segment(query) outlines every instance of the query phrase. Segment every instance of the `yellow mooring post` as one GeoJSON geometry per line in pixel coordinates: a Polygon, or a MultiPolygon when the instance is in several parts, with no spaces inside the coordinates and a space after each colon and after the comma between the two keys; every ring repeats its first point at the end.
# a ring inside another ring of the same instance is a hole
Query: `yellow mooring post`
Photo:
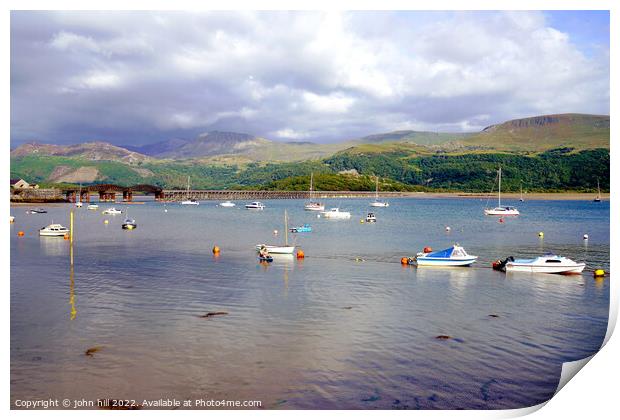
{"type": "Polygon", "coordinates": [[[74,215],[73,208],[70,213],[70,265],[72,266],[74,265],[73,248],[74,228],[74,215]]]}

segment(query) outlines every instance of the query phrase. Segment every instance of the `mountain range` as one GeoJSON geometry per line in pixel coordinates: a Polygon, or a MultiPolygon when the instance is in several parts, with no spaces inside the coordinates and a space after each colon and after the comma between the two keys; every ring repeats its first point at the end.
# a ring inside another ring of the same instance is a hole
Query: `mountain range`
{"type": "Polygon", "coordinates": [[[352,169],[361,174],[382,173],[406,184],[418,185],[429,182],[420,175],[425,169],[414,165],[437,164],[437,159],[443,156],[455,157],[476,154],[465,158],[478,163],[488,160],[490,155],[546,156],[546,152],[552,149],[564,150],[562,159],[571,159],[570,154],[596,149],[606,150],[608,160],[610,144],[610,116],[579,114],[556,114],[517,119],[490,126],[477,133],[443,133],[402,130],[377,134],[330,144],[307,142],[278,142],[249,134],[218,131],[206,132],[193,139],[174,139],[141,146],[117,146],[101,141],[64,146],[32,142],[23,144],[11,151],[11,177],[23,177],[41,183],[81,182],[154,183],[169,186],[182,186],[188,172],[193,171],[192,180],[204,188],[250,185],[283,179],[311,171],[320,172],[345,172],[352,169]]]}

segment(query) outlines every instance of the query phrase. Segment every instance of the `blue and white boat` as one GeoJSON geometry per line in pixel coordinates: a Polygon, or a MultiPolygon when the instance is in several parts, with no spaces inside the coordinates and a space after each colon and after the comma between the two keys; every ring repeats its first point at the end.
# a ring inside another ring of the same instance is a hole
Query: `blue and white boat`
{"type": "Polygon", "coordinates": [[[306,223],[305,225],[290,228],[290,232],[295,233],[308,232],[312,232],[312,229],[310,225],[306,223]]]}
{"type": "Polygon", "coordinates": [[[456,243],[454,246],[440,251],[432,252],[421,252],[417,254],[415,258],[411,258],[409,261],[410,264],[414,264],[418,266],[468,266],[474,263],[478,257],[470,255],[463,248],[456,243]]]}

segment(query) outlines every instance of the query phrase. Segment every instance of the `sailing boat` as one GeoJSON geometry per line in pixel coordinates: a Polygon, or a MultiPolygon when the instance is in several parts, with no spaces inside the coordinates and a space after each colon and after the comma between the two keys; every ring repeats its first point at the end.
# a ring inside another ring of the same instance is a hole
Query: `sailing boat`
{"type": "Polygon", "coordinates": [[[600,191],[600,184],[598,178],[597,180],[597,188],[598,192],[596,197],[595,197],[593,201],[596,202],[600,202],[602,201],[600,191]]]}
{"type": "Polygon", "coordinates": [[[501,216],[510,215],[520,215],[519,211],[515,207],[503,206],[501,204],[501,184],[502,178],[501,165],[498,171],[499,182],[498,195],[498,205],[496,208],[492,209],[485,208],[484,211],[485,215],[497,215],[501,216]]]}
{"type": "Polygon", "coordinates": [[[325,205],[317,201],[312,201],[313,195],[313,173],[311,173],[310,186],[310,195],[311,201],[304,204],[304,210],[309,211],[324,211],[325,205]]]}
{"type": "Polygon", "coordinates": [[[186,200],[182,201],[180,204],[185,205],[199,205],[199,202],[196,200],[192,198],[190,198],[190,176],[188,176],[187,187],[187,195],[186,200]]]}
{"type": "Polygon", "coordinates": [[[520,197],[519,201],[522,202],[524,202],[522,187],[522,186],[521,184],[520,191],[520,197]]]}
{"type": "Polygon", "coordinates": [[[378,178],[379,177],[375,176],[376,180],[376,185],[375,200],[372,202],[370,204],[371,207],[387,207],[390,205],[388,204],[390,203],[386,202],[379,201],[378,196],[378,178]]]}
{"type": "Polygon", "coordinates": [[[84,205],[83,204],[81,201],[81,182],[80,184],[79,193],[77,195],[77,199],[75,203],[75,206],[79,208],[80,208],[84,205]]]}
{"type": "Polygon", "coordinates": [[[273,254],[293,254],[296,246],[290,246],[288,243],[288,219],[286,209],[284,215],[284,223],[285,243],[283,246],[260,244],[256,245],[256,250],[260,251],[263,247],[267,249],[268,253],[273,254]]]}

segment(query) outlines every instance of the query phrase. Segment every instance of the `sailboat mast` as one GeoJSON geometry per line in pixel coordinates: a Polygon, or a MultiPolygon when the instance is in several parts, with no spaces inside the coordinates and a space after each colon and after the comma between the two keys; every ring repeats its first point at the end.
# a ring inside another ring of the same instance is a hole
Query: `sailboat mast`
{"type": "Polygon", "coordinates": [[[188,176],[187,189],[187,198],[189,201],[190,191],[190,176],[188,176]]]}
{"type": "Polygon", "coordinates": [[[288,246],[288,229],[287,216],[287,212],[285,209],[284,216],[285,231],[284,229],[285,235],[285,246],[288,246]]]}
{"type": "Polygon", "coordinates": [[[498,195],[498,207],[501,207],[501,183],[502,177],[501,179],[502,174],[501,169],[501,165],[499,168],[499,178],[498,195]]]}
{"type": "Polygon", "coordinates": [[[376,176],[376,189],[375,198],[377,202],[378,200],[378,176],[376,176]]]}

